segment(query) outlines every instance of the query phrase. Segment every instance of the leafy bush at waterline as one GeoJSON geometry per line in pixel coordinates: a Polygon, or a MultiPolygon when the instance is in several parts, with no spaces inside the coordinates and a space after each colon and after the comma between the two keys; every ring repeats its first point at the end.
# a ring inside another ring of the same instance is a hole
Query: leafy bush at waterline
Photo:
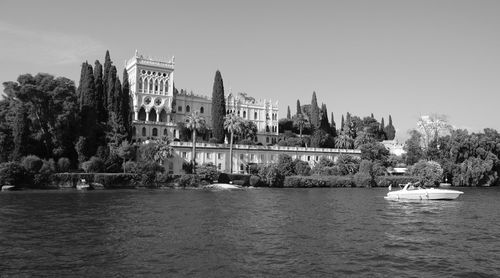
{"type": "Polygon", "coordinates": [[[106,188],[131,188],[135,186],[140,178],[137,174],[111,173],[58,173],[52,175],[52,181],[56,184],[62,186],[66,183],[66,186],[74,187],[81,179],[85,179],[88,183],[98,183],[102,184],[106,188]]]}
{"type": "Polygon", "coordinates": [[[351,176],[320,176],[315,175],[311,176],[289,176],[285,177],[284,183],[283,187],[300,188],[325,187],[350,187],[354,186],[354,184],[351,176]]]}

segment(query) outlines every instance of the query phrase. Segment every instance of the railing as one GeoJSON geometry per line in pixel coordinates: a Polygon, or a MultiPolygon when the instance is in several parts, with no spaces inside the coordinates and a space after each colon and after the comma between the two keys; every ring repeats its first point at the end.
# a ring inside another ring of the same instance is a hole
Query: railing
{"type": "MultiPolygon", "coordinates": [[[[299,147],[277,146],[266,146],[244,145],[237,145],[233,145],[233,149],[242,150],[265,150],[282,151],[305,152],[335,153],[360,154],[362,151],[355,149],[335,149],[325,148],[303,147],[299,147]]],[[[229,144],[203,143],[196,143],[196,148],[229,148],[229,144]]],[[[181,147],[192,148],[192,142],[172,142],[171,145],[173,147],[181,147]]]]}

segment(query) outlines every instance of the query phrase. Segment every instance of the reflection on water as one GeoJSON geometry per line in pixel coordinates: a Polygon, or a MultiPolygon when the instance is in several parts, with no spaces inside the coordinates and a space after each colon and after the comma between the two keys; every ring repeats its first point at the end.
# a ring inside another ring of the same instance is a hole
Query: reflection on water
{"type": "Polygon", "coordinates": [[[20,192],[0,194],[0,275],[81,276],[172,276],[233,277],[278,276],[285,277],[366,276],[370,277],[435,276],[475,276],[500,274],[498,265],[500,250],[499,223],[496,219],[500,206],[498,189],[486,191],[478,189],[464,190],[465,194],[455,201],[396,202],[383,199],[387,190],[371,189],[252,189],[235,191],[218,191],[160,190],[73,192],[65,191],[39,192],[20,192]]]}

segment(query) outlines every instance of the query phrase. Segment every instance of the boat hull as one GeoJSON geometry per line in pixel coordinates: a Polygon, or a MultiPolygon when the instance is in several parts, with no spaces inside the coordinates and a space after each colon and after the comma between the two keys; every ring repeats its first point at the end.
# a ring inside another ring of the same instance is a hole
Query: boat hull
{"type": "Polygon", "coordinates": [[[390,192],[384,198],[388,200],[453,200],[459,197],[463,192],[455,190],[448,190],[436,189],[432,188],[430,189],[408,190],[401,190],[390,192]]]}

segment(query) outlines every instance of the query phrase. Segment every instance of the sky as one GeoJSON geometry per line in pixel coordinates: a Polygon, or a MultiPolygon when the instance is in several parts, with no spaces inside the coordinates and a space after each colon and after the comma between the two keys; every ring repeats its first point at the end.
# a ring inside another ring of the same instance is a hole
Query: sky
{"type": "Polygon", "coordinates": [[[404,140],[421,115],[444,114],[453,126],[476,132],[488,127],[500,130],[500,48],[500,1],[421,0],[417,1],[394,0],[298,1],[105,1],[46,1],[0,0],[0,81],[14,81],[20,74],[44,72],[78,81],[81,62],[99,60],[103,63],[105,51],[109,50],[114,64],[122,71],[125,61],[134,55],[135,50],[144,55],[167,60],[175,56],[175,87],[211,96],[215,70],[221,71],[226,91],[243,92],[258,99],[279,101],[280,117],[285,117],[288,105],[294,114],[297,98],[303,104],[311,103],[312,91],[316,92],[319,104],[325,103],[339,126],[341,115],[347,112],[362,117],[372,114],[379,120],[391,115],[397,131],[397,139],[404,140]]]}

